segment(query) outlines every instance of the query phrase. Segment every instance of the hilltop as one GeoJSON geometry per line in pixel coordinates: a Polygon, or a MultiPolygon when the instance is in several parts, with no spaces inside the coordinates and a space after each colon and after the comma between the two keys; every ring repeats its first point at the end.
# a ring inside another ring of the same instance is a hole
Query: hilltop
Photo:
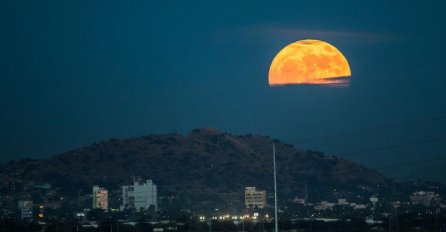
{"type": "Polygon", "coordinates": [[[0,167],[0,173],[23,182],[25,186],[30,183],[49,183],[58,188],[67,195],[91,192],[91,185],[98,184],[111,189],[119,189],[120,185],[129,183],[133,175],[152,180],[159,186],[160,196],[176,196],[191,205],[207,199],[225,204],[241,199],[245,186],[254,186],[271,192],[273,183],[272,166],[272,143],[276,144],[279,195],[282,199],[291,199],[304,194],[304,182],[308,185],[310,196],[314,198],[335,195],[348,197],[359,190],[365,196],[388,190],[390,180],[375,171],[370,170],[363,166],[337,156],[329,156],[314,151],[298,150],[292,146],[266,136],[256,135],[233,135],[214,129],[205,128],[193,130],[189,135],[170,134],[154,135],[124,139],[113,139],[85,146],[47,159],[12,161],[0,167]]]}

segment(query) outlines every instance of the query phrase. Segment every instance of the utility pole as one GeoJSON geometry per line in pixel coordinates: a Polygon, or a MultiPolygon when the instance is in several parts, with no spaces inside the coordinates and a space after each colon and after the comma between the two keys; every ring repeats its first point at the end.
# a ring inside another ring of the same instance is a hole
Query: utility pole
{"type": "Polygon", "coordinates": [[[390,232],[393,230],[397,232],[399,232],[399,220],[398,209],[399,205],[398,198],[398,194],[397,190],[396,183],[397,182],[393,181],[392,190],[392,194],[391,192],[392,197],[391,201],[392,205],[392,212],[389,216],[389,227],[388,231],[390,232]]]}
{"type": "Polygon", "coordinates": [[[275,232],[278,232],[278,222],[277,205],[277,189],[276,174],[276,170],[275,153],[275,143],[273,143],[273,160],[274,178],[274,196],[275,212],[274,210],[275,216],[275,232]]]}
{"type": "Polygon", "coordinates": [[[440,209],[438,203],[437,203],[435,211],[435,231],[440,231],[438,225],[438,219],[440,211],[440,209]]]}
{"type": "Polygon", "coordinates": [[[388,228],[388,232],[392,232],[393,228],[394,212],[395,202],[395,193],[394,195],[395,189],[395,184],[393,180],[392,182],[391,192],[391,196],[390,203],[391,201],[392,210],[390,214],[389,215],[389,221],[388,228]]]}

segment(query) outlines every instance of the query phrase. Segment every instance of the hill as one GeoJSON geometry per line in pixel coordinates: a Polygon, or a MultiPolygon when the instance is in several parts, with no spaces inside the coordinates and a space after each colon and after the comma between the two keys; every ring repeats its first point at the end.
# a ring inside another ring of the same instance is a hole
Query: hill
{"type": "Polygon", "coordinates": [[[390,181],[378,173],[365,167],[339,157],[323,155],[319,152],[298,150],[291,146],[265,136],[253,135],[233,135],[213,129],[205,128],[194,130],[186,136],[175,134],[154,135],[127,139],[115,139],[93,144],[43,160],[30,160],[12,161],[0,167],[0,173],[27,183],[50,183],[66,195],[74,194],[89,193],[92,185],[99,184],[110,189],[119,189],[120,185],[131,183],[131,176],[140,176],[145,179],[152,179],[159,186],[160,196],[176,196],[188,204],[197,204],[205,199],[225,204],[242,199],[245,186],[254,186],[271,192],[273,183],[272,166],[272,143],[276,144],[279,198],[284,199],[291,199],[297,196],[303,196],[306,181],[311,198],[329,197],[337,194],[337,197],[350,197],[360,190],[363,196],[374,194],[380,191],[387,191],[390,181]]]}

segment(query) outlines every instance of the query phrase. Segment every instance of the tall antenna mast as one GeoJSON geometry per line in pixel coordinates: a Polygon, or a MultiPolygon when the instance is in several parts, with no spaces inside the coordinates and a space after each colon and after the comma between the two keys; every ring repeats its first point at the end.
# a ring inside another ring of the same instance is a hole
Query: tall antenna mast
{"type": "Polygon", "coordinates": [[[275,223],[275,232],[278,232],[278,223],[277,206],[277,192],[276,175],[276,170],[275,153],[275,143],[273,143],[273,160],[274,178],[274,203],[275,207],[274,209],[275,217],[274,215],[275,223]]]}

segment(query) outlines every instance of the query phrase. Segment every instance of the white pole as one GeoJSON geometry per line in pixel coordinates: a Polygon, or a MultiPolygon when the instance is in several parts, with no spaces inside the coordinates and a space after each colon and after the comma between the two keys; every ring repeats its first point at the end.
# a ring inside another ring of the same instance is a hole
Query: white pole
{"type": "Polygon", "coordinates": [[[274,196],[275,212],[274,210],[275,216],[274,215],[275,221],[275,232],[278,232],[278,223],[277,206],[277,192],[276,175],[276,170],[275,153],[275,143],[273,143],[273,158],[274,176],[274,196]]]}

